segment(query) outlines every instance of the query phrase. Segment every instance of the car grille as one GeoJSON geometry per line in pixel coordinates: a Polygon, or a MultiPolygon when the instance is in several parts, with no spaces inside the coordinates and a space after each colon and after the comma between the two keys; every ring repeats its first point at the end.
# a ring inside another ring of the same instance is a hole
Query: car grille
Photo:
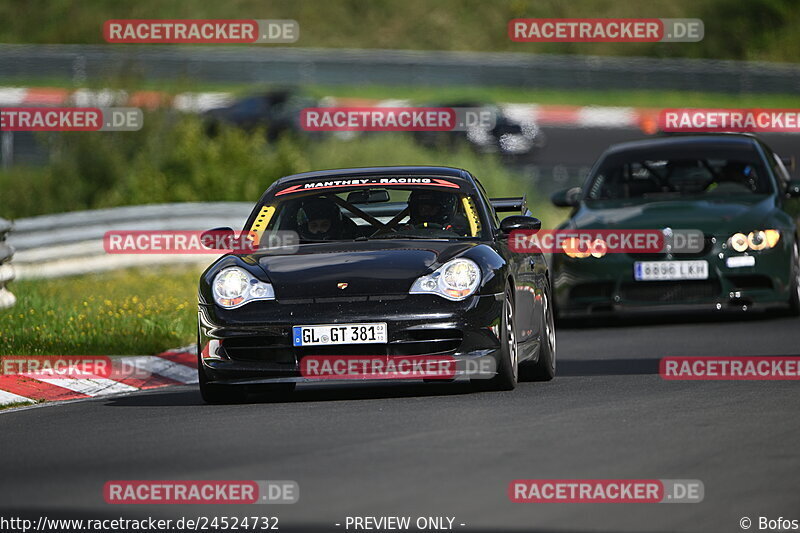
{"type": "Polygon", "coordinates": [[[610,298],[612,295],[614,286],[613,282],[599,282],[595,283],[590,283],[580,284],[574,287],[570,291],[570,299],[593,298],[610,298]]]}
{"type": "Polygon", "coordinates": [[[226,355],[233,360],[292,364],[306,355],[323,355],[339,356],[343,355],[372,356],[401,356],[453,354],[460,348],[464,335],[459,329],[437,329],[411,330],[404,333],[402,338],[391,341],[387,344],[374,344],[298,347],[293,347],[290,336],[253,336],[225,339],[222,344],[226,355]]]}
{"type": "Polygon", "coordinates": [[[238,361],[255,361],[288,364],[295,364],[295,356],[293,347],[288,342],[292,339],[282,336],[244,336],[246,337],[232,338],[223,340],[222,345],[224,352],[230,359],[238,361]]]}
{"type": "Polygon", "coordinates": [[[623,283],[620,288],[620,296],[623,301],[673,303],[712,299],[719,296],[721,289],[720,283],[716,280],[694,280],[690,281],[666,281],[623,283]]]}
{"type": "Polygon", "coordinates": [[[742,290],[765,289],[770,290],[774,287],[771,278],[767,276],[754,274],[748,274],[746,275],[728,275],[726,277],[735,290],[742,290]]]}

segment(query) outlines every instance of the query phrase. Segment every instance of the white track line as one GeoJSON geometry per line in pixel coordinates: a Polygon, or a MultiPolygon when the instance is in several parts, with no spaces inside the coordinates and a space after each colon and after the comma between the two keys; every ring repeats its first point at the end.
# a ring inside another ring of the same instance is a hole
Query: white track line
{"type": "Polygon", "coordinates": [[[138,391],[139,389],[129,385],[104,378],[43,378],[41,372],[31,377],[45,383],[60,387],[93,397],[103,395],[125,392],[138,391]]]}
{"type": "Polygon", "coordinates": [[[17,403],[34,403],[34,400],[6,391],[0,390],[0,406],[5,405],[17,403]]]}
{"type": "Polygon", "coordinates": [[[578,126],[586,128],[616,128],[633,127],[637,126],[638,113],[635,108],[625,107],[610,107],[588,106],[580,109],[578,113],[578,126]]]}

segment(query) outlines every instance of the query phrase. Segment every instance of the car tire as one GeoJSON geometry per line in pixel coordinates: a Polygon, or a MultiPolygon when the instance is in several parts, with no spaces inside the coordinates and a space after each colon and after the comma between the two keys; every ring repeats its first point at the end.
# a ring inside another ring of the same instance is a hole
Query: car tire
{"type": "Polygon", "coordinates": [[[209,383],[208,378],[205,373],[200,356],[200,344],[198,339],[198,354],[198,379],[199,387],[202,399],[207,403],[212,404],[226,404],[242,402],[246,399],[246,389],[242,387],[209,383]]]}
{"type": "Polygon", "coordinates": [[[800,316],[800,247],[796,239],[793,245],[792,262],[790,273],[792,280],[790,284],[790,297],[788,302],[789,306],[789,316],[800,316]]]}
{"type": "Polygon", "coordinates": [[[501,345],[497,371],[495,377],[488,379],[476,379],[472,382],[478,390],[504,391],[513,390],[518,382],[519,371],[517,338],[515,330],[513,293],[510,286],[506,286],[501,318],[500,339],[501,345]]]}
{"type": "Polygon", "coordinates": [[[546,289],[542,294],[542,304],[543,310],[540,329],[543,333],[540,340],[539,357],[535,363],[526,363],[521,365],[520,370],[521,379],[528,381],[550,381],[555,377],[556,369],[556,340],[554,311],[549,289],[546,289]]]}

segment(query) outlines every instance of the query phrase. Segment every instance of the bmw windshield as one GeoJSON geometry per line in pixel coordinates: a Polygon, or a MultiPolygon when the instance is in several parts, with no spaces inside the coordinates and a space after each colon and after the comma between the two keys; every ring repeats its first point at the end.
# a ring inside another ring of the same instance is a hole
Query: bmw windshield
{"type": "Polygon", "coordinates": [[[711,199],[731,195],[769,194],[773,192],[772,179],[756,150],[729,149],[703,150],[681,147],[681,149],[657,150],[633,150],[610,154],[600,163],[591,180],[586,195],[586,200],[666,200],[691,196],[703,196],[711,199]]]}

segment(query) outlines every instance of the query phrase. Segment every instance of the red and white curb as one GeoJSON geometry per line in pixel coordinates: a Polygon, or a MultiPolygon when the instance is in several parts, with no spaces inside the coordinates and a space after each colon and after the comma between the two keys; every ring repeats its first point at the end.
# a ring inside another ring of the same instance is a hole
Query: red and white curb
{"type": "Polygon", "coordinates": [[[171,386],[197,383],[197,358],[194,345],[151,356],[119,356],[125,359],[126,364],[134,367],[148,377],[140,378],[125,378],[117,380],[94,376],[63,378],[65,377],[47,377],[48,372],[26,373],[0,376],[0,406],[15,404],[27,404],[92,398],[171,386]]]}
{"type": "MultiPolygon", "coordinates": [[[[182,93],[175,95],[157,91],[137,91],[129,93],[125,91],[105,89],[97,90],[84,89],[0,87],[0,107],[29,106],[95,106],[102,107],[124,105],[151,109],[164,106],[170,106],[180,111],[197,113],[228,105],[235,100],[234,94],[225,92],[212,92],[182,93]]],[[[651,134],[657,122],[658,109],[627,107],[520,104],[500,104],[510,116],[526,120],[532,120],[539,125],[584,128],[639,128],[651,134]]],[[[322,100],[322,105],[335,106],[410,106],[412,102],[405,100],[386,100],[355,98],[339,98],[327,97],[322,100]]]]}

